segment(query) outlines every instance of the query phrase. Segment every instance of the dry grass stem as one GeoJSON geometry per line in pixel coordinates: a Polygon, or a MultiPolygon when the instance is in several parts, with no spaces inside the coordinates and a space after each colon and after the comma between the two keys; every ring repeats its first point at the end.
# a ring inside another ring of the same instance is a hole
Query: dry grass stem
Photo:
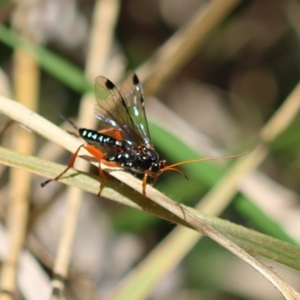
{"type": "MultiPolygon", "coordinates": [[[[31,181],[31,174],[25,171],[13,168],[10,173],[9,199],[7,221],[9,235],[10,247],[7,257],[3,265],[0,276],[1,280],[0,285],[0,290],[7,292],[0,295],[0,300],[12,299],[16,288],[16,280],[19,258],[26,234],[31,181]]],[[[26,52],[20,50],[16,50],[14,56],[14,68],[15,76],[14,80],[16,97],[22,103],[34,111],[37,106],[38,93],[39,89],[39,68],[34,58],[26,52]]],[[[29,155],[33,153],[35,146],[35,139],[32,134],[20,128],[15,128],[12,138],[12,147],[17,151],[29,155]]]]}
{"type": "Polygon", "coordinates": [[[240,0],[230,0],[226,1],[218,0],[213,0],[204,7],[201,6],[199,10],[191,20],[171,37],[145,64],[138,68],[137,72],[142,80],[144,90],[146,95],[151,95],[156,93],[161,86],[175,74],[178,74],[181,69],[195,54],[206,38],[230,13],[240,2],[240,0]]]}

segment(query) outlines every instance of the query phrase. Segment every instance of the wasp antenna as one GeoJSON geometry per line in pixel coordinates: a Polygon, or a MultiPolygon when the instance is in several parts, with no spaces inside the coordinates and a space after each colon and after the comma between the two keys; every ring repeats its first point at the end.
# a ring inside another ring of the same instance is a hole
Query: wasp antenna
{"type": "Polygon", "coordinates": [[[226,156],[212,157],[204,158],[189,160],[173,164],[167,167],[168,169],[172,168],[173,169],[175,167],[186,164],[202,162],[209,161],[219,160],[226,159],[231,159],[240,157],[245,155],[253,151],[256,148],[249,150],[245,152],[239,154],[226,156]]]}
{"type": "Polygon", "coordinates": [[[76,126],[74,122],[67,118],[62,115],[59,115],[62,119],[71,125],[72,127],[78,131],[78,127],[76,126]]]}
{"type": "Polygon", "coordinates": [[[173,165],[169,165],[171,166],[167,166],[161,170],[161,172],[170,171],[174,171],[180,174],[187,179],[188,179],[187,175],[182,171],[179,169],[173,167],[173,165]]]}

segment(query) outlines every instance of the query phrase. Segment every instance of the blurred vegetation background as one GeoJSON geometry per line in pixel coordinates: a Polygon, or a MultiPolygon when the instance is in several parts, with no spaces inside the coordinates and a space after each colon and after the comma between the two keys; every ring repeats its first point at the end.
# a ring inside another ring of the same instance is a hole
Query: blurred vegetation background
{"type": "MultiPolygon", "coordinates": [[[[135,70],[144,85],[146,108],[152,139],[156,149],[169,164],[199,157],[237,154],[255,147],[260,141],[260,130],[277,112],[298,83],[300,74],[300,2],[295,0],[235,1],[157,0],[125,0],[80,1],[70,0],[28,0],[24,1],[0,1],[0,94],[17,100],[59,126],[63,123],[60,114],[72,118],[79,127],[96,128],[93,106],[84,104],[84,94],[91,91],[94,78],[102,74],[117,84],[128,70],[135,70]],[[174,35],[188,50],[176,53],[176,40],[163,52],[174,35]],[[205,15],[210,13],[217,18],[211,26],[205,15]],[[193,32],[183,31],[197,21],[193,32]],[[23,50],[27,42],[32,54],[23,50]]],[[[129,208],[87,193],[82,193],[74,244],[70,245],[71,263],[64,293],[65,299],[98,299],[107,297],[128,273],[136,267],[173,230],[174,225],[146,213],[129,208]]],[[[300,148],[299,130],[300,120],[298,114],[280,135],[268,145],[269,154],[225,210],[220,217],[297,245],[300,239],[300,204],[299,200],[300,148]]],[[[45,278],[45,294],[49,293],[52,270],[55,260],[65,216],[68,212],[66,186],[55,182],[41,190],[42,177],[27,178],[25,173],[15,174],[13,170],[0,165],[0,213],[1,227],[0,244],[9,244],[5,238],[13,224],[19,234],[15,256],[21,248],[28,250],[45,278]]],[[[275,289],[258,274],[212,241],[205,239],[199,242],[179,261],[175,262],[146,295],[131,299],[282,299],[275,289]]],[[[175,200],[193,206],[214,186],[223,175],[230,161],[196,164],[182,167],[189,177],[189,182],[177,174],[167,173],[159,178],[155,187],[175,200]]],[[[8,118],[1,114],[1,146],[48,160],[67,164],[71,155],[47,140],[14,124],[7,127],[8,118]]],[[[28,282],[30,266],[25,267],[24,285],[5,283],[5,255],[0,251],[2,289],[12,289],[13,293],[0,294],[0,299],[44,299],[37,292],[44,284],[36,284],[33,294],[28,292],[33,286],[28,282]]],[[[276,263],[275,270],[299,288],[299,273],[276,263]]],[[[69,125],[64,125],[65,130],[72,130],[69,125]]],[[[96,167],[89,171],[97,174],[96,167]]],[[[36,274],[35,283],[41,278],[36,274]]]]}

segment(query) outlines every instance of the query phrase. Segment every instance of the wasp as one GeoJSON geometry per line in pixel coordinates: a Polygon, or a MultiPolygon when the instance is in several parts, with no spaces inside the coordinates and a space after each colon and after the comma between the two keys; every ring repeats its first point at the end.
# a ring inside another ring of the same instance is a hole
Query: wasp
{"type": "Polygon", "coordinates": [[[103,172],[101,168],[101,164],[111,167],[122,168],[137,173],[144,174],[142,182],[142,191],[145,198],[146,196],[146,186],[148,177],[152,177],[155,181],[159,175],[166,171],[175,171],[187,178],[186,173],[175,167],[185,164],[210,160],[234,158],[245,154],[211,158],[204,158],[185,161],[170,165],[167,165],[166,160],[161,160],[151,141],[150,134],[145,109],[145,102],[141,84],[137,76],[134,72],[130,71],[121,85],[119,89],[108,79],[102,76],[98,76],[95,81],[94,87],[96,100],[95,109],[95,117],[98,119],[101,130],[97,131],[83,128],[77,128],[73,122],[66,120],[77,130],[77,134],[85,141],[76,151],[72,156],[66,169],[57,176],[42,183],[42,187],[52,181],[58,180],[71,168],[72,168],[81,148],[85,148],[93,157],[86,157],[89,161],[99,162],[99,169],[100,177],[104,176],[103,172]]]}

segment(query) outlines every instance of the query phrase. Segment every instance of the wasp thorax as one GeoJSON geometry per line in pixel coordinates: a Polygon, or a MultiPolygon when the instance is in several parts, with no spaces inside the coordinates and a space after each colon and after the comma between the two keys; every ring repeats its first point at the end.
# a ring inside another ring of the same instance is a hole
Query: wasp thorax
{"type": "Polygon", "coordinates": [[[141,150],[141,154],[145,161],[146,160],[153,162],[158,162],[159,157],[156,151],[152,149],[146,147],[142,147],[141,150]]]}

